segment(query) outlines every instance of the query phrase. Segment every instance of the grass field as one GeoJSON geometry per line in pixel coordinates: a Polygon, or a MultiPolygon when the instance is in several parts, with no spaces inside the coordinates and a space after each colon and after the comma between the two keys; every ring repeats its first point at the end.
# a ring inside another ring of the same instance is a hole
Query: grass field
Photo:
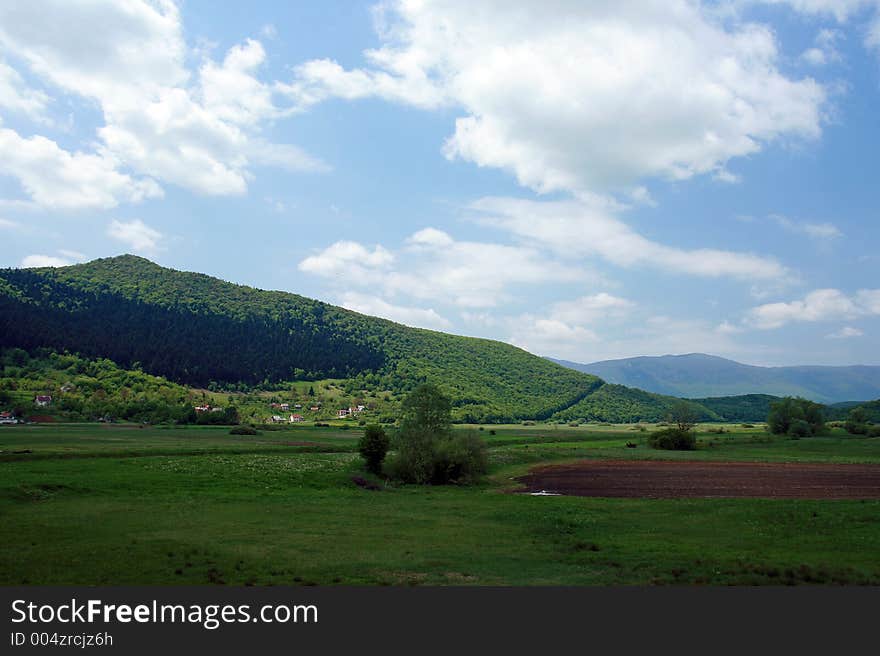
{"type": "Polygon", "coordinates": [[[834,433],[826,437],[795,440],[773,437],[758,429],[701,427],[700,448],[693,452],[660,452],[645,447],[645,432],[631,426],[486,426],[479,433],[489,443],[492,472],[485,484],[473,488],[390,486],[376,493],[359,488],[350,478],[363,474],[356,448],[357,429],[299,427],[248,437],[231,436],[225,428],[164,428],[112,425],[0,427],[0,584],[168,584],[543,585],[705,583],[713,584],[880,583],[880,501],[817,501],[749,499],[691,499],[673,500],[540,497],[512,493],[514,478],[535,464],[588,457],[722,460],[880,463],[880,440],[834,433]]]}

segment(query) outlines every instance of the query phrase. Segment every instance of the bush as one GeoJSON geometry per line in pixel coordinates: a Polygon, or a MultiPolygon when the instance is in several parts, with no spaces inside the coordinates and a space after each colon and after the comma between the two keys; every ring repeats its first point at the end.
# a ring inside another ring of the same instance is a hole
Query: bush
{"type": "Polygon", "coordinates": [[[880,437],[880,426],[871,426],[868,431],[867,436],[870,437],[880,437]]]}
{"type": "Polygon", "coordinates": [[[488,458],[486,446],[476,433],[469,431],[465,433],[443,435],[437,440],[426,434],[418,435],[410,434],[403,443],[398,437],[396,453],[386,462],[386,471],[391,477],[406,483],[441,485],[453,483],[458,484],[466,484],[476,482],[488,469],[488,458]]]}
{"type": "Polygon", "coordinates": [[[450,483],[465,484],[477,481],[488,469],[488,458],[486,446],[482,440],[471,430],[442,439],[437,443],[434,454],[432,484],[443,484],[450,483]]]}
{"type": "Polygon", "coordinates": [[[806,420],[800,419],[796,419],[791,424],[788,430],[788,435],[799,438],[802,437],[808,437],[814,434],[811,425],[806,420]]]}
{"type": "Polygon", "coordinates": [[[696,438],[694,432],[682,430],[678,428],[671,428],[652,433],[648,438],[648,443],[651,448],[669,450],[692,450],[696,448],[696,438]]]}
{"type": "Polygon", "coordinates": [[[845,430],[850,434],[857,435],[867,435],[869,432],[869,427],[867,424],[852,422],[854,421],[847,421],[844,425],[845,430]]]}
{"type": "Polygon", "coordinates": [[[402,428],[395,437],[394,443],[395,455],[389,459],[385,469],[391,477],[407,483],[425,484],[431,482],[434,466],[434,455],[436,442],[443,437],[434,435],[428,431],[402,428]]]}
{"type": "Polygon", "coordinates": [[[358,445],[359,452],[366,462],[366,467],[369,472],[377,475],[381,473],[382,464],[385,459],[389,446],[389,439],[384,429],[377,425],[371,425],[366,427],[363,435],[360,439],[358,445]]]}
{"type": "Polygon", "coordinates": [[[229,434],[234,435],[241,435],[252,436],[260,434],[253,426],[249,425],[240,425],[233,428],[229,431],[229,434]]]}

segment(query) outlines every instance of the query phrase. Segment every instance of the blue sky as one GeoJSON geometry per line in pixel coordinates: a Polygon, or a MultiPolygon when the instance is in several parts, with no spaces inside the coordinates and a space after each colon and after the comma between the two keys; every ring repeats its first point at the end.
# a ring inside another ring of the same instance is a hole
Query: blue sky
{"type": "Polygon", "coordinates": [[[876,0],[797,0],[714,2],[461,1],[360,3],[34,0],[0,9],[0,266],[58,266],[132,251],[174,268],[199,271],[256,287],[291,291],[412,325],[505,340],[539,354],[581,361],[702,351],[757,364],[880,364],[880,228],[877,218],[880,75],[880,3],[876,0]]]}

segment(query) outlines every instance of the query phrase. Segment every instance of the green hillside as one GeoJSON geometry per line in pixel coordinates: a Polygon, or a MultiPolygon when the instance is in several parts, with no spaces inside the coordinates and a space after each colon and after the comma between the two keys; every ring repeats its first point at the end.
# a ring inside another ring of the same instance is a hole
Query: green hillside
{"type": "MultiPolygon", "coordinates": [[[[673,406],[679,399],[647,392],[633,388],[610,384],[603,384],[596,391],[579,402],[557,413],[553,418],[568,421],[576,420],[618,423],[647,422],[662,422],[668,418],[673,406]]],[[[698,421],[724,421],[723,417],[696,402],[692,402],[698,421]]]]}
{"type": "Polygon", "coordinates": [[[467,421],[492,421],[547,418],[581,400],[603,384],[597,377],[570,370],[503,343],[406,327],[389,321],[363,315],[289,293],[259,290],[226,282],[200,274],[174,271],[135,256],[120,256],[62,268],[0,270],[0,346],[30,349],[42,347],[75,352],[87,358],[108,358],[124,369],[135,367],[182,384],[195,386],[222,385],[234,390],[292,380],[347,379],[350,388],[391,390],[403,394],[427,379],[440,385],[454,398],[456,418],[467,421]]]}
{"type": "MultiPolygon", "coordinates": [[[[407,327],[286,292],[266,291],[225,282],[202,274],[174,271],[135,256],[121,256],[63,268],[0,269],[0,346],[38,353],[18,376],[14,363],[5,362],[8,386],[59,385],[79,375],[96,379],[66,395],[70,417],[110,414],[126,418],[149,418],[152,401],[191,406],[195,388],[208,388],[218,394],[247,394],[234,400],[248,417],[260,415],[266,404],[261,394],[287,389],[286,399],[297,398],[293,381],[313,381],[326,404],[317,419],[359,399],[387,415],[401,396],[427,380],[437,384],[451,396],[457,421],[494,422],[529,420],[632,422],[666,420],[675,398],[611,383],[533,355],[505,343],[407,327]],[[35,370],[42,372],[41,384],[29,376],[35,370]]],[[[763,421],[771,396],[748,395],[740,397],[693,400],[700,421],[763,421]]]]}
{"type": "Polygon", "coordinates": [[[196,397],[191,390],[160,377],[152,376],[141,371],[125,370],[107,359],[89,360],[73,355],[50,352],[30,354],[21,349],[1,349],[0,354],[0,409],[12,411],[14,415],[23,419],[36,415],[65,420],[89,420],[106,416],[124,420],[157,422],[164,421],[195,422],[193,404],[196,397]],[[51,396],[53,401],[45,407],[36,407],[34,402],[37,395],[51,396]]]}
{"type": "Polygon", "coordinates": [[[746,395],[693,399],[698,403],[712,411],[730,422],[762,422],[766,420],[770,410],[770,403],[779,400],[780,397],[763,394],[748,394],[746,395]]]}

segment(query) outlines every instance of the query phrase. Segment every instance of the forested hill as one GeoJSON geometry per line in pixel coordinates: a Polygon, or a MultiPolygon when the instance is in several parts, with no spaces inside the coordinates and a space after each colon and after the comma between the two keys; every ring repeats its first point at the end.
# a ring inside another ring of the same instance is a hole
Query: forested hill
{"type": "Polygon", "coordinates": [[[144,371],[190,385],[205,385],[211,382],[252,384],[306,378],[348,378],[365,387],[404,392],[426,380],[438,383],[453,397],[457,417],[467,420],[544,419],[577,403],[603,385],[599,378],[568,369],[504,343],[406,327],[389,321],[363,315],[294,294],[260,290],[226,282],[204,275],[166,269],[142,258],[128,255],[68,267],[0,270],[0,346],[66,350],[94,358],[108,358],[124,367],[138,364],[144,371]]]}

